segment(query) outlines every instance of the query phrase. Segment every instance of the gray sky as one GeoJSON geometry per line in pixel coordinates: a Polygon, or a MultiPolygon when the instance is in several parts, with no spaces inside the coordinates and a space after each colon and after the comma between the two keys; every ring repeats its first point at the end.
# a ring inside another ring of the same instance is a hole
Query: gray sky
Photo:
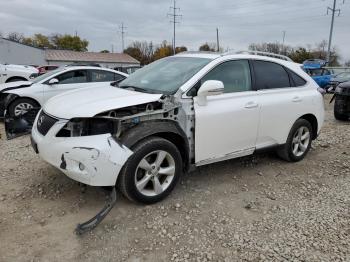
{"type": "MultiPolygon", "coordinates": [[[[286,44],[294,46],[299,45],[314,44],[324,39],[328,40],[331,16],[326,14],[326,8],[332,4],[333,0],[243,0],[239,1],[225,0],[178,0],[177,5],[181,8],[180,12],[183,16],[180,23],[177,27],[177,45],[184,45],[195,51],[203,42],[216,42],[216,26],[220,31],[220,39],[222,47],[237,50],[246,50],[249,44],[255,42],[282,42],[282,31],[286,31],[286,44]]],[[[14,31],[21,32],[28,36],[37,33],[49,34],[54,33],[65,33],[74,34],[76,30],[80,36],[89,40],[89,51],[99,51],[103,49],[110,49],[113,43],[115,51],[121,51],[121,34],[117,32],[122,21],[127,28],[126,43],[130,43],[135,40],[143,40],[152,41],[156,44],[163,40],[172,41],[172,27],[166,15],[170,10],[173,0],[106,0],[100,1],[78,0],[0,0],[0,31],[5,35],[9,32],[14,31]]],[[[338,0],[338,8],[342,9],[341,15],[336,18],[333,42],[338,49],[344,60],[350,60],[350,1],[338,0]]]]}

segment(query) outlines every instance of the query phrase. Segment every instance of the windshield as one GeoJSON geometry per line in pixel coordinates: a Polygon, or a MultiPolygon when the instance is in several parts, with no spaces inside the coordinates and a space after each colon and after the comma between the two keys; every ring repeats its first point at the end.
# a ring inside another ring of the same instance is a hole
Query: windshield
{"type": "Polygon", "coordinates": [[[62,68],[58,68],[58,69],[50,71],[44,74],[37,77],[30,82],[34,82],[32,83],[38,83],[44,80],[45,80],[50,77],[57,73],[62,71],[62,68]]]}
{"type": "Polygon", "coordinates": [[[133,88],[138,91],[150,93],[173,94],[186,82],[201,69],[211,61],[212,59],[192,57],[178,57],[170,57],[159,60],[149,65],[138,70],[123,81],[119,85],[120,88],[133,88]]]}

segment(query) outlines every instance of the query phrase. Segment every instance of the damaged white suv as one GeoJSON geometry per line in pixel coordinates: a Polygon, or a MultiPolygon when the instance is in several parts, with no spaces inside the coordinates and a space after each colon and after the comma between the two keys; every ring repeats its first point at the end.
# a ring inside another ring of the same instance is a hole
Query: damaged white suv
{"type": "Polygon", "coordinates": [[[35,150],[45,161],[58,168],[69,177],[82,183],[93,186],[117,186],[127,198],[144,203],[154,203],[166,197],[173,189],[182,173],[193,167],[252,154],[259,149],[274,148],[282,158],[288,161],[298,161],[304,158],[310,149],[311,143],[318,135],[324,120],[324,104],[322,95],[317,89],[317,84],[295,63],[265,56],[242,54],[233,54],[184,53],[157,61],[137,71],[116,87],[105,87],[73,91],[55,97],[47,102],[36,118],[32,131],[32,144],[35,150]]]}

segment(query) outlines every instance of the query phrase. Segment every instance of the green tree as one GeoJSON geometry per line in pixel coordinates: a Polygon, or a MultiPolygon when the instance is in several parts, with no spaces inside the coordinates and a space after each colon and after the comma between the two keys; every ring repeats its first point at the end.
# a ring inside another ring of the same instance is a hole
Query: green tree
{"type": "Polygon", "coordinates": [[[40,34],[35,34],[32,39],[33,45],[40,48],[52,48],[54,47],[50,41],[49,37],[39,33],[40,34]]]}
{"type": "Polygon", "coordinates": [[[78,51],[85,51],[89,50],[87,48],[89,43],[86,39],[82,39],[78,36],[74,36],[66,34],[64,35],[56,34],[51,37],[51,44],[52,42],[54,48],[59,49],[69,50],[78,51]]]}

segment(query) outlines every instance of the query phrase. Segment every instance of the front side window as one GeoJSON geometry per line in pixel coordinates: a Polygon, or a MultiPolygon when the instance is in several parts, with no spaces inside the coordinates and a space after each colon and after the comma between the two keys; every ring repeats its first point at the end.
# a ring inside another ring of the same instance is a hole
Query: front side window
{"type": "Polygon", "coordinates": [[[249,64],[247,60],[236,60],[234,61],[225,62],[212,69],[207,75],[202,78],[201,83],[202,85],[205,81],[212,80],[217,80],[223,82],[224,86],[224,93],[231,93],[236,92],[251,91],[251,77],[249,64]]]}
{"type": "Polygon", "coordinates": [[[256,60],[254,62],[253,60],[256,82],[256,86],[258,90],[265,89],[269,89],[284,88],[289,87],[291,86],[288,73],[287,72],[284,68],[284,67],[276,63],[264,61],[260,61],[256,60]]]}
{"type": "Polygon", "coordinates": [[[88,82],[87,79],[87,71],[85,70],[77,70],[73,71],[70,71],[66,73],[59,75],[54,78],[57,78],[59,80],[59,84],[71,84],[84,83],[88,82]]]}
{"type": "Polygon", "coordinates": [[[211,59],[194,57],[177,57],[175,56],[162,59],[152,63],[138,70],[120,83],[119,88],[131,88],[137,91],[151,93],[157,93],[169,95],[174,93],[185,83],[212,60],[211,59]]]}

